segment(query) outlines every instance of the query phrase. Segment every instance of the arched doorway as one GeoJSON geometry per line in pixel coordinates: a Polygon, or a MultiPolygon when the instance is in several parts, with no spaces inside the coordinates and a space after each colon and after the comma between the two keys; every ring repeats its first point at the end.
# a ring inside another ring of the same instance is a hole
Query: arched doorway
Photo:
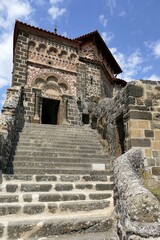
{"type": "Polygon", "coordinates": [[[62,124],[66,118],[66,108],[65,103],[63,96],[67,93],[69,88],[67,84],[64,80],[59,80],[57,77],[53,76],[47,76],[46,78],[42,78],[38,77],[34,80],[33,85],[34,90],[35,88],[35,92],[39,92],[39,101],[38,99],[36,104],[35,102],[35,109],[37,109],[36,113],[35,111],[35,116],[37,116],[33,119],[39,119],[38,122],[42,124],[55,124],[53,125],[62,124]]]}

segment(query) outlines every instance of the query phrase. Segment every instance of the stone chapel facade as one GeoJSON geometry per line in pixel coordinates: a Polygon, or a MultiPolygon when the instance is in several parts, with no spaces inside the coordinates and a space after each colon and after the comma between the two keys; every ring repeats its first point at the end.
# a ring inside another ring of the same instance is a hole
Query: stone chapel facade
{"type": "Polygon", "coordinates": [[[116,79],[117,74],[122,73],[121,69],[103,40],[97,31],[84,35],[75,39],[70,39],[60,36],[55,33],[50,32],[16,21],[14,32],[13,61],[14,66],[13,71],[12,86],[21,86],[23,90],[24,99],[25,121],[48,124],[63,124],[67,123],[72,124],[76,124],[89,123],[89,114],[88,110],[85,106],[85,102],[94,97],[99,99],[113,96],[113,87],[115,83],[119,84],[120,80],[116,79]]]}

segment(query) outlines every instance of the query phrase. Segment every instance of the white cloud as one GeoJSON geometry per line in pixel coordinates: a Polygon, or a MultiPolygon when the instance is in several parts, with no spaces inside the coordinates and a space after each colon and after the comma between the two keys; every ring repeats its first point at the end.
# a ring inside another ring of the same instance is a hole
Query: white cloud
{"type": "Polygon", "coordinates": [[[152,50],[152,54],[157,58],[160,58],[160,38],[158,41],[152,42],[144,42],[144,45],[148,48],[152,50]]]}
{"type": "Polygon", "coordinates": [[[6,98],[6,94],[2,94],[0,97],[0,107],[3,106],[4,103],[6,98]]]}
{"type": "Polygon", "coordinates": [[[144,77],[144,79],[155,81],[160,81],[160,76],[156,75],[157,74],[152,74],[152,75],[148,77],[144,77]]]}
{"type": "Polygon", "coordinates": [[[111,41],[114,37],[114,35],[112,33],[102,32],[101,35],[103,39],[107,44],[111,42],[111,41]]]}
{"type": "Polygon", "coordinates": [[[102,27],[106,27],[107,23],[107,20],[104,15],[100,15],[99,18],[100,23],[104,26],[102,27]]]}
{"type": "Polygon", "coordinates": [[[12,75],[11,77],[12,67],[12,62],[13,42],[13,32],[15,19],[19,19],[19,20],[23,19],[25,21],[29,19],[33,10],[28,0],[11,0],[13,1],[7,0],[0,0],[0,88],[4,88],[3,87],[8,85],[9,86],[11,81],[12,75]]]}
{"type": "Polygon", "coordinates": [[[32,12],[32,10],[31,6],[29,2],[25,0],[11,0],[13,1],[7,0],[1,0],[0,3],[0,27],[8,31],[8,28],[12,28],[13,23],[14,25],[15,19],[20,19],[20,18],[29,16],[32,12]]]}
{"type": "Polygon", "coordinates": [[[116,7],[116,0],[106,0],[107,6],[109,7],[111,15],[113,15],[114,8],[116,7]]]}
{"type": "Polygon", "coordinates": [[[2,87],[9,85],[9,81],[7,79],[0,77],[0,88],[4,88],[2,87]]]}
{"type": "Polygon", "coordinates": [[[152,47],[153,53],[156,58],[160,58],[160,40],[152,44],[152,47]]]}
{"type": "Polygon", "coordinates": [[[143,73],[145,73],[153,69],[153,66],[149,65],[149,66],[144,67],[142,70],[143,73]]]}
{"type": "Polygon", "coordinates": [[[51,16],[53,20],[55,20],[59,18],[61,16],[63,16],[66,11],[66,9],[64,8],[59,7],[58,3],[59,5],[59,3],[63,3],[63,0],[50,0],[51,7],[48,9],[48,12],[51,16]]]}
{"type": "Polygon", "coordinates": [[[128,56],[127,56],[120,52],[115,48],[112,48],[110,49],[114,56],[117,61],[121,67],[123,71],[124,72],[120,74],[119,77],[125,79],[123,80],[130,81],[135,80],[135,78],[136,74],[140,72],[142,69],[142,68],[141,64],[143,63],[143,59],[141,53],[137,50],[128,56]]]}
{"type": "Polygon", "coordinates": [[[120,17],[124,17],[126,14],[127,13],[123,10],[117,15],[120,17]]]}

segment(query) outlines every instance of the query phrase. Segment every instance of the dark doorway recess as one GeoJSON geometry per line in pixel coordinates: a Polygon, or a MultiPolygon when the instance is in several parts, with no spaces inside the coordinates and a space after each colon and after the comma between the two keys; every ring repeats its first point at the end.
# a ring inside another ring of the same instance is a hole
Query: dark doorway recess
{"type": "Polygon", "coordinates": [[[124,125],[123,118],[123,114],[121,114],[121,115],[117,117],[116,121],[117,129],[119,137],[119,141],[121,148],[122,154],[124,153],[125,149],[124,143],[125,141],[125,134],[124,125]]]}
{"type": "Polygon", "coordinates": [[[59,100],[55,100],[44,98],[42,100],[42,124],[52,124],[57,125],[58,123],[58,113],[60,101],[59,100]]]}
{"type": "Polygon", "coordinates": [[[89,114],[82,114],[82,120],[83,124],[89,124],[89,114]]]}

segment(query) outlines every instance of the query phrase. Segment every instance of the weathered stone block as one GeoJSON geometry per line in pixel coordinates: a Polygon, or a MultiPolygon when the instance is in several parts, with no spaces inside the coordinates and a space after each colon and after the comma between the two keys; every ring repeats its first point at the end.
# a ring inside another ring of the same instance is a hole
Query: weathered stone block
{"type": "Polygon", "coordinates": [[[86,198],[85,194],[63,194],[62,197],[62,201],[66,201],[81,200],[85,200],[86,198]]]}
{"type": "Polygon", "coordinates": [[[132,84],[133,85],[129,84],[126,86],[126,90],[129,96],[138,97],[142,97],[143,95],[143,88],[141,86],[137,86],[132,84]]]}
{"type": "Polygon", "coordinates": [[[59,194],[41,194],[39,197],[39,201],[42,202],[54,202],[61,201],[61,195],[59,194]]]}
{"type": "Polygon", "coordinates": [[[54,203],[49,203],[48,206],[48,211],[51,213],[56,213],[56,212],[58,209],[58,205],[54,203]]]}
{"type": "Polygon", "coordinates": [[[3,203],[7,203],[18,202],[19,198],[19,196],[17,195],[14,196],[10,195],[5,195],[7,196],[3,195],[0,197],[0,202],[3,203]]]}
{"type": "Polygon", "coordinates": [[[110,202],[108,201],[104,202],[85,202],[69,203],[61,203],[59,207],[61,211],[69,211],[73,212],[82,211],[90,211],[99,209],[103,209],[109,206],[110,204],[110,202]]]}
{"type": "Polygon", "coordinates": [[[74,186],[78,189],[92,189],[93,187],[93,185],[91,184],[77,184],[74,186]]]}
{"type": "Polygon", "coordinates": [[[24,205],[23,209],[23,213],[32,215],[37,214],[39,214],[43,212],[45,207],[45,205],[41,204],[30,204],[28,205],[24,205]]]}
{"type": "Polygon", "coordinates": [[[90,176],[83,176],[82,179],[86,181],[105,181],[103,182],[107,181],[107,176],[105,175],[92,175],[90,176]]]}
{"type": "Polygon", "coordinates": [[[102,190],[100,191],[107,190],[113,190],[114,184],[110,183],[112,184],[108,183],[110,184],[96,184],[96,190],[102,190]]]}
{"type": "Polygon", "coordinates": [[[21,208],[21,206],[19,205],[11,205],[13,206],[7,205],[3,205],[5,206],[0,206],[0,216],[12,214],[15,214],[19,212],[21,208]]]}
{"type": "Polygon", "coordinates": [[[148,120],[152,120],[152,116],[151,112],[143,111],[135,111],[131,110],[130,112],[129,110],[128,117],[131,119],[139,119],[148,120]]]}
{"type": "Polygon", "coordinates": [[[152,173],[153,175],[160,176],[160,167],[152,167],[152,173]]]}
{"type": "Polygon", "coordinates": [[[18,185],[16,184],[7,184],[6,187],[6,191],[9,192],[16,192],[16,191],[18,187],[18,185]]]}
{"type": "Polygon", "coordinates": [[[32,195],[30,194],[26,194],[22,196],[24,197],[23,198],[24,202],[32,202],[32,195]]]}
{"type": "Polygon", "coordinates": [[[155,159],[153,158],[148,158],[147,161],[147,165],[150,166],[155,166],[155,159]]]}
{"type": "Polygon", "coordinates": [[[89,198],[93,200],[106,199],[111,197],[111,194],[105,194],[107,193],[103,194],[104,193],[100,194],[94,193],[96,194],[89,194],[89,198]]]}
{"type": "Polygon", "coordinates": [[[145,132],[145,137],[148,137],[153,138],[154,137],[154,133],[153,130],[147,130],[143,131],[145,132]]]}
{"type": "Polygon", "coordinates": [[[80,180],[80,176],[72,176],[74,175],[68,176],[63,175],[61,176],[60,177],[60,181],[65,182],[76,182],[80,180]]]}
{"type": "Polygon", "coordinates": [[[150,139],[129,139],[127,144],[129,149],[132,147],[151,147],[151,143],[150,139]]]}
{"type": "Polygon", "coordinates": [[[47,176],[43,175],[45,176],[41,175],[37,176],[39,175],[36,176],[36,180],[37,182],[44,181],[57,181],[57,177],[53,175],[51,176],[47,176]]]}
{"type": "Polygon", "coordinates": [[[71,184],[56,184],[55,189],[57,191],[71,191],[73,189],[73,185],[71,184]]]}

